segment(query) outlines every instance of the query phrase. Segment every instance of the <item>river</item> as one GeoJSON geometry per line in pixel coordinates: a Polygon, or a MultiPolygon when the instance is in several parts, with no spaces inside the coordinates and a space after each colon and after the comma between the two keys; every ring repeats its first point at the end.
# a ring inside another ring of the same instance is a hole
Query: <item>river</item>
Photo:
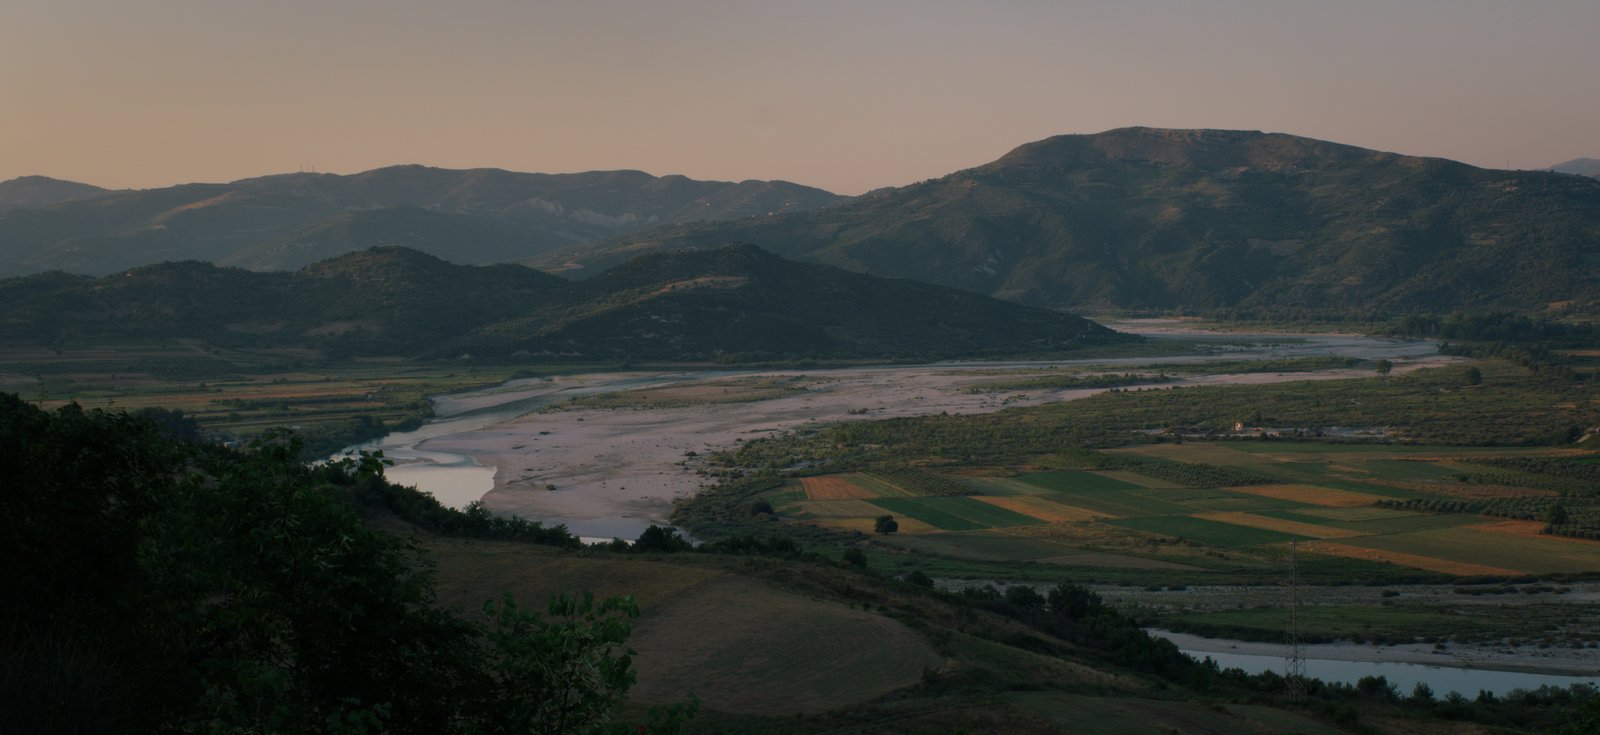
{"type": "MultiPolygon", "coordinates": [[[[1080,389],[1005,397],[965,390],[992,369],[1095,365],[1115,369],[1127,366],[1324,356],[1390,359],[1402,371],[1440,362],[1435,342],[1340,335],[1252,335],[1200,333],[1152,321],[1116,325],[1123,330],[1147,333],[1153,338],[1220,339],[1245,346],[1220,345],[1212,352],[1161,357],[1088,358],[1045,362],[959,362],[805,370],[728,370],[590,374],[517,380],[495,387],[434,398],[435,417],[416,431],[395,433],[358,448],[381,451],[398,464],[389,471],[390,479],[419,487],[455,508],[480,499],[492,510],[565,525],[583,537],[634,537],[648,524],[665,522],[673,499],[697,492],[702,482],[693,459],[753,436],[834,422],[938,414],[966,414],[1080,398],[1100,393],[1104,389],[1080,389]],[[809,377],[821,383],[800,395],[756,402],[648,410],[541,410],[575,396],[634,388],[685,384],[753,374],[809,377]]],[[[1190,375],[1171,385],[1258,383],[1370,376],[1370,370],[1334,369],[1312,372],[1190,375]]]]}
{"type": "MultiPolygon", "coordinates": [[[[1327,682],[1354,684],[1363,677],[1382,676],[1404,696],[1409,695],[1418,683],[1424,683],[1439,697],[1453,691],[1471,698],[1482,690],[1501,696],[1517,689],[1531,690],[1543,686],[1567,687],[1575,684],[1600,685],[1600,677],[1569,676],[1393,662],[1350,661],[1306,658],[1304,662],[1307,676],[1327,682]]],[[[1237,668],[1253,674],[1269,671],[1284,674],[1287,661],[1284,657],[1184,650],[1183,652],[1198,660],[1210,658],[1223,668],[1237,668]]]]}

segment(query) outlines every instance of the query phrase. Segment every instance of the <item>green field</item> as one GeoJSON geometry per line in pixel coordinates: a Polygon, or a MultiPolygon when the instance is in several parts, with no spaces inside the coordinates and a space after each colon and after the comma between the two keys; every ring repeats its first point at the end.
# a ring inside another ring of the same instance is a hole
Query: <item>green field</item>
{"type": "Polygon", "coordinates": [[[1156,516],[1152,517],[1130,518],[1105,521],[1110,525],[1185,539],[1223,548],[1238,548],[1305,539],[1310,537],[1263,529],[1252,528],[1187,516],[1156,516]]]}
{"type": "Polygon", "coordinates": [[[944,530],[961,531],[1039,524],[1041,520],[965,497],[922,497],[918,498],[876,498],[872,503],[894,513],[902,514],[925,522],[944,530]]]}
{"type": "MultiPolygon", "coordinates": [[[[1328,570],[1368,563],[1374,571],[1398,574],[1562,573],[1600,571],[1600,544],[1471,529],[1497,520],[1457,509],[1451,512],[1378,507],[1341,491],[1359,492],[1374,499],[1414,499],[1451,503],[1463,493],[1485,493],[1483,485],[1462,485],[1464,471],[1497,478],[1498,483],[1522,474],[1537,481],[1535,473],[1463,462],[1496,456],[1475,448],[1457,451],[1435,446],[1412,452],[1383,447],[1371,457],[1363,445],[1278,444],[1271,453],[1260,449],[1264,442],[1192,443],[1146,446],[1113,453],[1135,462],[1166,462],[1229,468],[1291,479],[1292,483],[1223,488],[1146,486],[1108,475],[1128,470],[1047,470],[1004,476],[949,476],[953,480],[997,501],[993,505],[972,497],[923,497],[883,476],[867,473],[833,476],[872,493],[872,499],[794,502],[793,490],[771,493],[789,519],[855,530],[870,529],[870,518],[880,510],[915,523],[895,545],[957,558],[1084,566],[1127,567],[1129,559],[1237,572],[1252,565],[1267,571],[1282,563],[1280,545],[1293,540],[1323,540],[1302,549],[1309,559],[1325,552],[1328,570]],[[1247,555],[1221,563],[1206,550],[1220,550],[1247,555]],[[1012,535],[972,534],[1002,528],[1035,529],[1012,535]]],[[[1546,491],[1516,507],[1539,508],[1546,491]]],[[[1526,456],[1526,450],[1511,450],[1505,456],[1526,456]]]]}
{"type": "Polygon", "coordinates": [[[1168,516],[1180,516],[1191,510],[1182,504],[1166,500],[1156,493],[1181,492],[1181,490],[1158,490],[1131,484],[1090,472],[1034,472],[1017,478],[1023,482],[1045,490],[1053,500],[1113,516],[1154,516],[1159,513],[1168,516]]]}
{"type": "Polygon", "coordinates": [[[1483,518],[1475,515],[1459,513],[1433,514],[1412,513],[1375,508],[1347,509],[1375,512],[1385,514],[1377,517],[1361,517],[1345,520],[1312,514],[1310,509],[1302,511],[1271,510],[1259,511],[1260,515],[1294,521],[1360,531],[1371,534],[1395,534],[1461,526],[1485,522],[1483,518]]]}
{"type": "Polygon", "coordinates": [[[1141,486],[1093,472],[1064,470],[1030,473],[1017,479],[1050,491],[1068,493],[1102,491],[1124,491],[1138,488],[1141,486]]]}
{"type": "Polygon", "coordinates": [[[980,495],[1001,496],[1032,495],[1043,495],[1053,492],[1039,485],[1027,482],[1017,477],[969,477],[961,479],[966,483],[978,491],[980,495]]]}
{"type": "Polygon", "coordinates": [[[1600,544],[1545,536],[1529,536],[1483,531],[1465,527],[1427,530],[1410,533],[1364,537],[1346,540],[1356,546],[1425,556],[1459,562],[1506,568],[1535,574],[1585,572],[1600,569],[1600,544]]]}

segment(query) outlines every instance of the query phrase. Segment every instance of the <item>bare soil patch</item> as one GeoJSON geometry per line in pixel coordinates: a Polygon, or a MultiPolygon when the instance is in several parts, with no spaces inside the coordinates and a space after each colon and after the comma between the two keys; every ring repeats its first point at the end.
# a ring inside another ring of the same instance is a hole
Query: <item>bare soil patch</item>
{"type": "Polygon", "coordinates": [[[1354,559],[1391,563],[1421,569],[1460,576],[1484,575],[1499,576],[1519,576],[1521,571],[1392,551],[1363,548],[1330,541],[1303,542],[1299,548],[1309,552],[1354,559]]]}
{"type": "Polygon", "coordinates": [[[1584,539],[1541,533],[1546,524],[1538,521],[1507,520],[1494,523],[1472,526],[1472,530],[1516,535],[1571,542],[1582,544],[1595,544],[1600,545],[1600,540],[1584,539]]]}
{"type": "Polygon", "coordinates": [[[1386,497],[1351,491],[1305,485],[1255,485],[1229,488],[1231,491],[1333,508],[1369,506],[1386,497]]]}
{"type": "Polygon", "coordinates": [[[1055,502],[1042,497],[1029,495],[1030,496],[973,496],[973,499],[1048,522],[1087,521],[1106,516],[1089,510],[1055,502]]]}
{"type": "Polygon", "coordinates": [[[802,484],[806,497],[810,500],[824,501],[828,500],[865,499],[876,496],[857,485],[844,476],[803,477],[802,484]]]}

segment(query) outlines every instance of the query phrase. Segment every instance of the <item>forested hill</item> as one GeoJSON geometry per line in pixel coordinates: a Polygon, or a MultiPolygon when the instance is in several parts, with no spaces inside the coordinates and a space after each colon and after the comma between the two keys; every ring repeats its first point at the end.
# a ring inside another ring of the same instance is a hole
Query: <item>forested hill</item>
{"type": "Polygon", "coordinates": [[[157,189],[121,191],[57,191],[73,185],[30,177],[0,184],[0,276],[57,270],[100,275],[158,262],[193,259],[260,270],[289,270],[347,252],[385,245],[413,247],[457,263],[475,264],[523,258],[551,248],[600,239],[668,223],[762,216],[835,204],[845,198],[824,191],[782,181],[701,182],[681,176],[658,177],[638,171],[603,171],[569,174],[520,173],[496,169],[451,170],[419,166],[394,166],[351,175],[301,173],[246,179],[224,184],[191,184],[157,189]]]}
{"type": "Polygon", "coordinates": [[[1600,181],[1546,172],[1486,170],[1442,159],[1416,158],[1281,134],[1237,131],[1128,128],[1092,135],[1058,136],[1019,147],[993,163],[910,186],[874,193],[833,208],[755,220],[658,228],[605,243],[548,254],[527,262],[566,275],[590,274],[641,251],[751,242],[783,255],[886,276],[914,278],[1035,305],[1074,308],[1242,309],[1276,317],[1311,311],[1326,313],[1448,311],[1489,308],[1533,311],[1562,300],[1593,307],[1600,298],[1600,181]]]}
{"type": "Polygon", "coordinates": [[[867,276],[828,267],[791,262],[747,245],[705,251],[649,255],[598,279],[577,283],[517,265],[461,266],[406,248],[377,248],[324,261],[291,273],[260,273],[190,261],[149,266],[102,278],[51,273],[0,281],[0,341],[62,348],[133,339],[192,339],[218,346],[311,348],[330,355],[473,356],[524,359],[758,360],[803,358],[927,359],[1050,352],[1124,337],[1072,315],[1025,307],[939,286],[867,276]]]}

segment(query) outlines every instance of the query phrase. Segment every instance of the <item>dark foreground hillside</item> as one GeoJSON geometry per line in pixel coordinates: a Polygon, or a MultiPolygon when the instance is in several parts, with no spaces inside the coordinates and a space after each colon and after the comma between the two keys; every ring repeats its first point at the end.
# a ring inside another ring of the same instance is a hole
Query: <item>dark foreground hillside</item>
{"type": "Polygon", "coordinates": [[[131,340],[194,340],[219,346],[312,349],[329,356],[482,357],[501,359],[621,359],[746,361],[784,359],[927,359],[1054,352],[1128,338],[1075,316],[1020,306],[939,286],[855,274],[833,268],[791,262],[747,245],[716,250],[647,256],[593,281],[574,283],[519,265],[460,266],[405,248],[373,249],[314,264],[292,273],[258,273],[197,262],[165,263],[102,278],[51,273],[0,281],[0,337],[10,344],[64,348],[131,340]]]}
{"type": "Polygon", "coordinates": [[[1584,309],[1600,303],[1600,180],[1544,172],[1486,170],[1442,159],[1416,158],[1287,135],[1239,131],[1126,128],[1093,135],[1065,135],[1023,145],[992,163],[922,183],[868,195],[833,208],[748,221],[670,226],[541,257],[531,263],[565,274],[583,275],[642,251],[751,242],[783,255],[885,276],[913,278],[1030,304],[1070,308],[1237,310],[1264,315],[1436,312],[1489,308],[1537,310],[1559,301],[1584,309]]]}

